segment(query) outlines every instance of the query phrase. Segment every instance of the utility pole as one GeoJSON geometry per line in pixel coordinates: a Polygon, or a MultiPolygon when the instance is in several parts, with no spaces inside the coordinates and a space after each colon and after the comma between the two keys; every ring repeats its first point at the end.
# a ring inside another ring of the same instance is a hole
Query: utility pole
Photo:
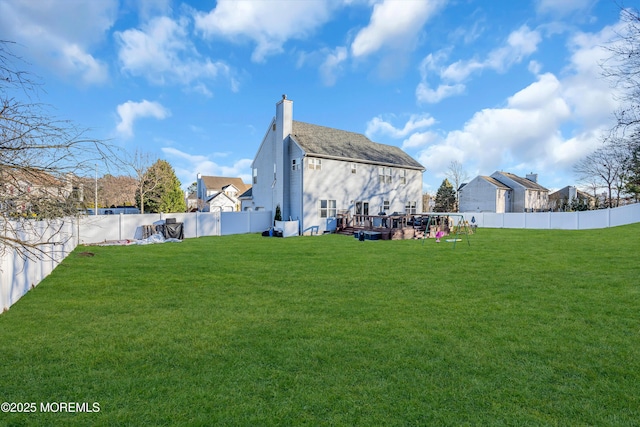
{"type": "Polygon", "coordinates": [[[98,166],[99,165],[95,164],[95,208],[94,215],[98,215],[98,166]]]}

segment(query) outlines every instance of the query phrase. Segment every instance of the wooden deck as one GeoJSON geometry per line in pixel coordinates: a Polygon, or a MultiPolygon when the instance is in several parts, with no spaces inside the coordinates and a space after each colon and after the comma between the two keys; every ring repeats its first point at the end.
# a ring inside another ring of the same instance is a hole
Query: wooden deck
{"type": "Polygon", "coordinates": [[[399,240],[410,239],[435,238],[436,231],[443,231],[445,235],[449,234],[449,228],[448,224],[442,224],[432,225],[427,236],[424,236],[426,229],[426,222],[422,219],[427,215],[392,215],[388,216],[370,215],[338,215],[337,233],[348,235],[356,235],[361,231],[380,233],[380,240],[399,240]]]}

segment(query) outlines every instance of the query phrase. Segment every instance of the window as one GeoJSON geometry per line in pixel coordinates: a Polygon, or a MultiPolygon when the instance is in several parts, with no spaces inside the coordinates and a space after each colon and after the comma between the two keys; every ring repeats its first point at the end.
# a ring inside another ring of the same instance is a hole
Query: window
{"type": "Polygon", "coordinates": [[[408,214],[416,214],[417,206],[417,202],[415,201],[407,201],[405,205],[405,213],[408,214]]]}
{"type": "Polygon", "coordinates": [[[321,170],[322,162],[321,164],[321,159],[313,158],[309,158],[308,160],[309,169],[312,170],[321,170]]]}
{"type": "Polygon", "coordinates": [[[379,182],[382,183],[391,183],[392,181],[391,172],[391,168],[385,167],[379,167],[379,182]]]}
{"type": "Polygon", "coordinates": [[[319,214],[320,218],[325,218],[334,217],[337,215],[336,204],[336,200],[320,200],[319,205],[319,214]]]}
{"type": "Polygon", "coordinates": [[[400,183],[402,184],[406,184],[406,170],[400,170],[400,183]]]}
{"type": "Polygon", "coordinates": [[[355,163],[351,163],[351,172],[352,174],[356,174],[357,172],[357,164],[355,163]]]}
{"type": "Polygon", "coordinates": [[[258,171],[257,168],[254,168],[253,171],[253,184],[257,184],[258,171]]]}
{"type": "Polygon", "coordinates": [[[292,159],[292,169],[290,170],[294,171],[298,170],[299,166],[299,160],[297,159],[292,159]]]}
{"type": "Polygon", "coordinates": [[[390,202],[388,200],[384,200],[383,203],[382,208],[382,212],[389,212],[390,208],[390,202]]]}

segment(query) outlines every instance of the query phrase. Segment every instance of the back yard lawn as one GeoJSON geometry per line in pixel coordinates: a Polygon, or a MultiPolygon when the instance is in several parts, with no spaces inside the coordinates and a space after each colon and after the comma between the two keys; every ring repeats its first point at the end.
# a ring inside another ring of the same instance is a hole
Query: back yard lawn
{"type": "Polygon", "coordinates": [[[603,230],[569,231],[480,229],[477,234],[456,244],[414,241],[364,241],[337,235],[280,239],[249,235],[200,238],[172,244],[122,247],[79,247],[41,284],[0,317],[0,402],[36,403],[36,413],[0,413],[0,424],[17,425],[472,425],[637,425],[640,415],[640,224],[603,230]],[[98,403],[99,413],[41,412],[41,402],[98,403]],[[92,257],[78,256],[86,250],[96,254],[92,257]]]}

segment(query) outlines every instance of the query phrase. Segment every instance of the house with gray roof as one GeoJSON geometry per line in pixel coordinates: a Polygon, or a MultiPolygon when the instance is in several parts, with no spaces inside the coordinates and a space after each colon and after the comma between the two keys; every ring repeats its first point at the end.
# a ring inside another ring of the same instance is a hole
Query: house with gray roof
{"type": "Polygon", "coordinates": [[[244,183],[241,178],[232,177],[210,176],[204,176],[198,173],[196,181],[197,187],[196,193],[198,210],[207,212],[212,211],[236,211],[240,210],[240,195],[250,189],[251,185],[244,183]]]}
{"type": "Polygon", "coordinates": [[[524,178],[508,172],[496,171],[490,176],[478,176],[459,189],[459,212],[493,212],[497,213],[520,212],[534,212],[545,211],[549,209],[549,190],[537,183],[537,174],[529,174],[524,178]]]}
{"type": "Polygon", "coordinates": [[[389,213],[398,212],[413,214],[422,212],[422,175],[424,167],[398,147],[375,143],[362,134],[297,121],[293,121],[293,102],[284,96],[276,105],[276,114],[269,125],[252,164],[253,183],[250,199],[243,200],[243,209],[275,211],[279,205],[284,220],[299,220],[300,233],[321,233],[335,228],[336,217],[340,214],[376,215],[381,212],[389,213]]]}
{"type": "Polygon", "coordinates": [[[574,186],[567,186],[550,194],[549,195],[549,204],[550,210],[560,212],[575,210],[585,210],[594,209],[596,205],[596,198],[589,194],[578,189],[574,186]]]}

